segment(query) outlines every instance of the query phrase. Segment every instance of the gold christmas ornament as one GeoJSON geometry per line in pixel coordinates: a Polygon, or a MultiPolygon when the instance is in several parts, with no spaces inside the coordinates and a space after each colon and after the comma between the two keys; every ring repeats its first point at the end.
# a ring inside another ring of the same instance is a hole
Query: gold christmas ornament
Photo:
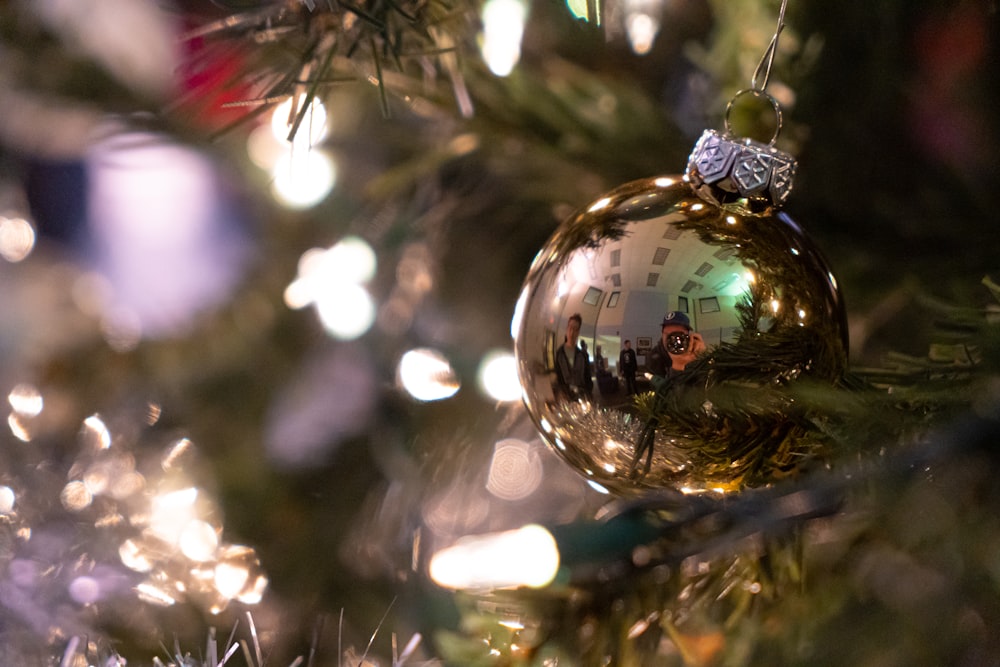
{"type": "MultiPolygon", "coordinates": [[[[600,489],[620,493],[672,487],[686,492],[725,491],[766,483],[806,462],[822,439],[794,395],[794,388],[811,379],[834,385],[845,372],[848,346],[845,310],[834,274],[816,246],[781,207],[791,191],[796,160],[773,146],[782,122],[778,104],[757,85],[758,73],[752,89],[738,92],[771,102],[778,120],[770,143],[734,138],[726,112],[726,132],[706,131],[694,147],[684,174],[638,180],[616,188],[564,221],[538,254],[525,280],[514,321],[516,355],[525,404],[543,437],[562,458],[600,489]]],[[[766,81],[767,53],[762,61],[766,81]]]]}

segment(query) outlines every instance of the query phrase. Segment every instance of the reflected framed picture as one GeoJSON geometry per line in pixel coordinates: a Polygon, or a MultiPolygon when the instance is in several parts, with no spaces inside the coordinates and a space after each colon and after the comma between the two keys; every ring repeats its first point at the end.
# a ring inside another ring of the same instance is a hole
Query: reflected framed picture
{"type": "Polygon", "coordinates": [[[647,353],[651,350],[652,344],[652,337],[636,337],[636,350],[637,354],[643,355],[647,353]]]}

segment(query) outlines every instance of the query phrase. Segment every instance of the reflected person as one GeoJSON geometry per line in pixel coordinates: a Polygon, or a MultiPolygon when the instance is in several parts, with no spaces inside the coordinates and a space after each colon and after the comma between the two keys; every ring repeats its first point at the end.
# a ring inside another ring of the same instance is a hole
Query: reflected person
{"type": "Polygon", "coordinates": [[[635,375],[638,369],[637,359],[635,351],[631,347],[631,341],[628,339],[624,339],[623,348],[620,353],[618,369],[624,380],[627,395],[633,395],[637,393],[636,386],[635,375]]]}
{"type": "Polygon", "coordinates": [[[569,399],[575,399],[583,397],[590,397],[593,385],[589,358],[585,350],[578,347],[579,336],[582,324],[582,316],[578,313],[574,313],[568,320],[564,342],[557,350],[555,354],[555,368],[558,393],[569,399]]]}
{"type": "Polygon", "coordinates": [[[702,336],[692,330],[688,316],[684,313],[677,311],[669,311],[664,317],[661,324],[661,337],[658,343],[650,352],[647,364],[651,374],[669,379],[684,370],[687,365],[707,349],[702,336]]]}

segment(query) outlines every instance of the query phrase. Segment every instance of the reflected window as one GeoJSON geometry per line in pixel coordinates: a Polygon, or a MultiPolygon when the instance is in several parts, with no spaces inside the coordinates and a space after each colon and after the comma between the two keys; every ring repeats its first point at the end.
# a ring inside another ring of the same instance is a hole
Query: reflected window
{"type": "Polygon", "coordinates": [[[688,308],[689,308],[688,298],[683,296],[679,296],[677,300],[677,311],[680,312],[687,313],[689,312],[688,308]]]}
{"type": "Polygon", "coordinates": [[[701,314],[720,312],[720,305],[717,297],[708,297],[699,299],[699,309],[701,314]]]}
{"type": "Polygon", "coordinates": [[[584,304],[595,306],[599,304],[603,291],[595,287],[589,287],[583,299],[584,304]]]}
{"type": "Polygon", "coordinates": [[[620,295],[620,291],[613,291],[609,296],[606,307],[608,308],[612,308],[617,306],[619,301],[620,295]]]}

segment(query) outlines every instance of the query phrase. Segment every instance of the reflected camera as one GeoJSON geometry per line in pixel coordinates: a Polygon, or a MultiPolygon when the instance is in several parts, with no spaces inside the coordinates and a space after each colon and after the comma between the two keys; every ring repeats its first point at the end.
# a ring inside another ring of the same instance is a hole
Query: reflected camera
{"type": "Polygon", "coordinates": [[[682,354],[687,352],[690,344],[690,335],[685,332],[672,332],[667,335],[666,346],[667,351],[672,354],[682,354]]]}

